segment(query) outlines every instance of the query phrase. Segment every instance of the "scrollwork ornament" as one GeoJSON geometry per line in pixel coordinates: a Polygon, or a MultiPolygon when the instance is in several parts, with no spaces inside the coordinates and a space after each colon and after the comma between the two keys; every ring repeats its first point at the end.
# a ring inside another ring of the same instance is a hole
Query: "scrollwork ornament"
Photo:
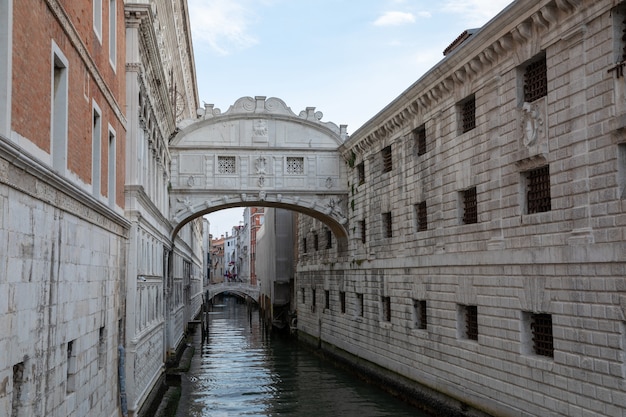
{"type": "Polygon", "coordinates": [[[524,102],[521,111],[521,126],[523,144],[527,147],[535,145],[542,130],[543,123],[543,119],[537,106],[527,102],[524,102]]]}

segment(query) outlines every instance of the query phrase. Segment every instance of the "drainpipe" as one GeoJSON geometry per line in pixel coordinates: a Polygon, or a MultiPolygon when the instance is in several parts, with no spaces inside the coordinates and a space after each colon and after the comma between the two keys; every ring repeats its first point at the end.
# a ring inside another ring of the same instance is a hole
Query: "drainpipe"
{"type": "Polygon", "coordinates": [[[120,392],[119,391],[120,399],[120,404],[123,417],[127,417],[128,413],[126,393],[125,380],[125,352],[124,347],[120,344],[118,347],[119,362],[118,365],[118,372],[120,392]]]}

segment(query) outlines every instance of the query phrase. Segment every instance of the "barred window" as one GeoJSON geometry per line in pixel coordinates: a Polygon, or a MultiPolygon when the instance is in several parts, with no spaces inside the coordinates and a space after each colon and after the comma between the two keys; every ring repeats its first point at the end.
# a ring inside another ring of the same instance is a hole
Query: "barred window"
{"type": "Polygon", "coordinates": [[[463,213],[462,220],[464,224],[468,224],[477,223],[477,202],[476,187],[474,187],[469,189],[462,192],[463,206],[463,213]]]}
{"type": "Polygon", "coordinates": [[[381,299],[383,318],[383,320],[388,322],[391,321],[391,308],[390,297],[386,296],[386,298],[384,295],[381,299]]]}
{"type": "Polygon", "coordinates": [[[461,331],[460,337],[471,340],[478,340],[478,325],[477,310],[477,306],[473,305],[459,305],[459,314],[458,318],[461,331]]]}
{"type": "Polygon", "coordinates": [[[384,237],[389,238],[393,237],[392,236],[392,217],[391,212],[387,212],[382,214],[383,231],[384,237]]]}
{"type": "Polygon", "coordinates": [[[357,300],[357,315],[361,317],[365,316],[364,315],[364,297],[362,293],[358,293],[356,294],[357,300]]]}
{"type": "Polygon", "coordinates": [[[415,328],[420,329],[427,329],[427,315],[426,300],[414,300],[413,304],[414,310],[415,328]]]}
{"type": "Polygon", "coordinates": [[[287,157],[287,174],[304,174],[304,158],[302,157],[287,157]]]}
{"type": "Polygon", "coordinates": [[[358,181],[358,185],[364,184],[365,182],[365,171],[364,162],[362,162],[357,165],[358,181]]]}
{"type": "Polygon", "coordinates": [[[535,354],[550,357],[554,356],[552,321],[550,314],[531,314],[531,325],[533,349],[535,354]]]}
{"type": "Polygon", "coordinates": [[[543,57],[527,65],[524,72],[524,101],[530,103],[547,95],[547,69],[546,58],[545,55],[543,57]]]}
{"type": "Polygon", "coordinates": [[[390,145],[382,149],[381,154],[383,166],[383,172],[390,172],[392,169],[392,156],[391,147],[390,145]]]}
{"type": "Polygon", "coordinates": [[[476,118],[475,97],[476,96],[472,95],[460,103],[461,121],[462,133],[468,132],[476,127],[476,118]]]}
{"type": "Polygon", "coordinates": [[[425,124],[424,124],[414,130],[413,133],[414,141],[418,157],[426,153],[426,133],[425,124]]]}
{"type": "Polygon", "coordinates": [[[359,220],[359,226],[361,237],[361,241],[362,243],[366,243],[366,224],[365,220],[361,220],[360,222],[359,220]]]}
{"type": "Polygon", "coordinates": [[[344,291],[340,291],[340,301],[341,313],[344,313],[345,315],[346,307],[346,295],[344,291]]]}
{"type": "Polygon", "coordinates": [[[549,167],[548,165],[526,172],[526,181],[527,187],[526,191],[527,205],[527,213],[529,214],[550,211],[551,207],[550,182],[549,167]]]}
{"type": "Polygon", "coordinates": [[[329,290],[325,290],[325,309],[329,310],[330,308],[330,292],[329,290]]]}
{"type": "Polygon", "coordinates": [[[417,222],[417,231],[423,231],[427,230],[428,226],[427,219],[427,209],[426,202],[424,201],[415,205],[415,210],[417,222]]]}
{"type": "Polygon", "coordinates": [[[218,174],[236,174],[236,157],[232,156],[218,156],[218,174]]]}

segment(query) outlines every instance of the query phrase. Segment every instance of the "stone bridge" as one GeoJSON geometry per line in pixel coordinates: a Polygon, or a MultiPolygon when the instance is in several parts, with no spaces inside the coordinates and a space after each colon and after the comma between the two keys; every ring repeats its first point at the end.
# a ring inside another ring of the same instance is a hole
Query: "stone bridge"
{"type": "Polygon", "coordinates": [[[348,198],[347,164],[338,150],[347,137],[346,126],[338,127],[335,123],[321,121],[322,114],[310,106],[297,115],[279,98],[245,97],[239,99],[224,114],[210,105],[199,111],[199,119],[183,121],[176,135],[170,139],[171,166],[170,197],[171,219],[175,235],[184,224],[195,217],[226,208],[252,206],[277,207],[304,213],[322,221],[332,230],[338,242],[338,248],[344,246],[347,238],[348,198]]]}
{"type": "Polygon", "coordinates": [[[257,302],[259,297],[259,286],[253,285],[247,283],[243,283],[223,282],[224,283],[212,284],[205,288],[208,293],[208,299],[211,299],[217,295],[227,292],[236,294],[244,298],[248,297],[257,302]]]}

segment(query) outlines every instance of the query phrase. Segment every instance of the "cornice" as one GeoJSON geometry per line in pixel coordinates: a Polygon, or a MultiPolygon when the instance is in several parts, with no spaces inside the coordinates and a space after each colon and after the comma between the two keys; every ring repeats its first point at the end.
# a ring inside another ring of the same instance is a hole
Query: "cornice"
{"type": "Polygon", "coordinates": [[[97,66],[93,60],[86,47],[69,17],[61,5],[58,0],[46,0],[46,4],[56,18],[88,70],[93,80],[97,84],[105,99],[113,110],[125,129],[127,122],[125,115],[111,90],[100,73],[97,66]]]}
{"type": "Polygon", "coordinates": [[[355,131],[341,148],[343,158],[347,161],[351,160],[354,154],[363,154],[380,141],[395,134],[406,127],[418,114],[440,102],[444,98],[453,94],[459,87],[476,79],[483,73],[498,63],[502,57],[512,53],[515,48],[557,26],[563,20],[577,11],[585,0],[549,0],[535,9],[536,0],[526,0],[514,2],[460,45],[450,52],[446,57],[364,125],[355,131]]]}
{"type": "Polygon", "coordinates": [[[56,207],[88,222],[108,230],[117,235],[127,238],[131,223],[126,219],[65,178],[57,174],[39,162],[28,153],[0,135],[0,182],[5,184],[37,199],[56,207]],[[20,170],[20,173],[11,173],[11,166],[20,170]],[[2,163],[2,160],[6,160],[8,164],[2,163]]]}

